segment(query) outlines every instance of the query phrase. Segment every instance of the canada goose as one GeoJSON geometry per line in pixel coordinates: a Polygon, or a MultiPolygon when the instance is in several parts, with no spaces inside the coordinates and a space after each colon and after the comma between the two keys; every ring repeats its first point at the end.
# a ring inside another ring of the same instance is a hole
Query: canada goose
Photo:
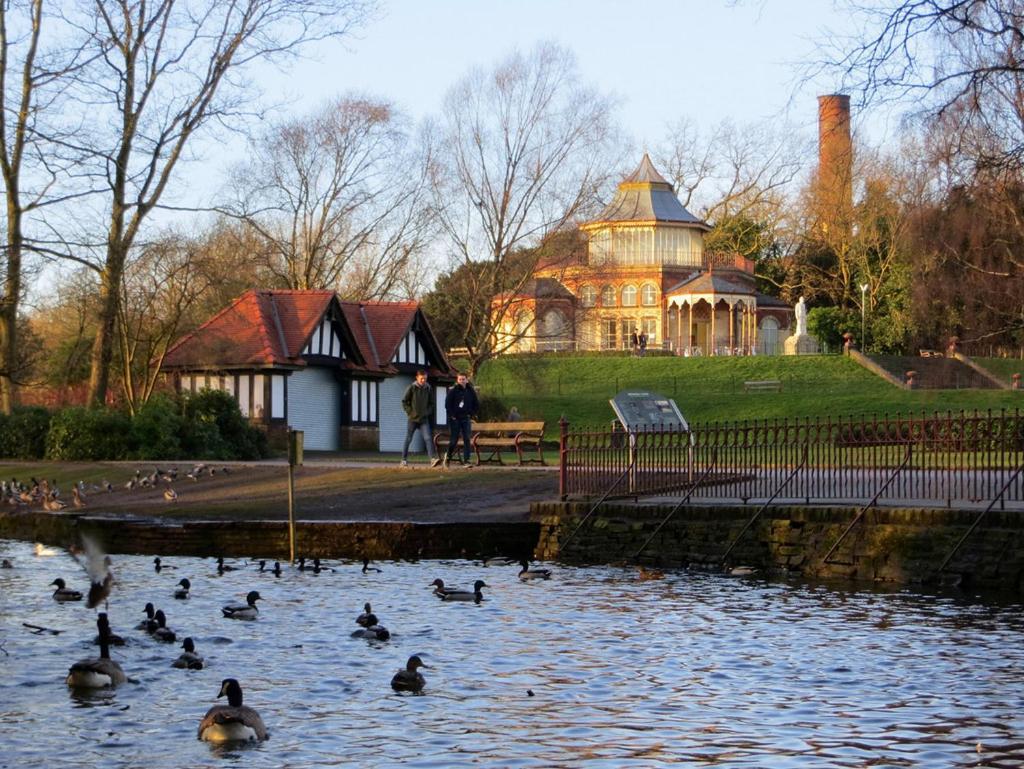
{"type": "Polygon", "coordinates": [[[182,647],[184,650],[180,656],[172,663],[172,667],[180,669],[202,670],[204,665],[203,658],[196,653],[193,638],[187,637],[183,640],[182,647]]]}
{"type": "Polygon", "coordinates": [[[381,569],[377,567],[371,567],[369,564],[370,562],[368,558],[363,558],[362,573],[381,573],[381,569]]]}
{"type": "Polygon", "coordinates": [[[223,742],[264,740],[268,739],[268,733],[260,716],[253,708],[243,705],[242,689],[236,679],[224,679],[218,697],[227,696],[229,705],[217,705],[209,709],[199,725],[198,732],[198,739],[210,742],[223,742]]]}
{"type": "Polygon", "coordinates": [[[367,621],[368,624],[352,633],[350,637],[384,641],[390,639],[390,633],[386,628],[379,625],[376,615],[370,614],[367,621]]]}
{"type": "Polygon", "coordinates": [[[282,573],[281,566],[279,561],[275,561],[273,572],[274,576],[279,578],[282,573]]]}
{"type": "Polygon", "coordinates": [[[300,557],[298,560],[298,564],[297,569],[300,571],[307,571],[306,561],[305,557],[300,557]]]}
{"type": "Polygon", "coordinates": [[[393,677],[391,681],[392,688],[397,691],[404,691],[419,692],[425,687],[425,678],[416,670],[421,667],[427,667],[418,655],[413,655],[408,660],[405,668],[398,671],[393,677]]]}
{"type": "Polygon", "coordinates": [[[190,581],[186,578],[182,578],[178,584],[181,588],[174,590],[174,598],[181,600],[188,599],[191,586],[190,581]]]}
{"type": "Polygon", "coordinates": [[[258,609],[256,605],[256,600],[263,600],[258,591],[250,591],[247,595],[246,600],[247,604],[233,604],[222,607],[223,616],[227,618],[248,620],[255,619],[258,615],[258,609]]]}
{"type": "Polygon", "coordinates": [[[236,566],[226,565],[223,557],[218,557],[216,562],[218,574],[222,575],[225,572],[229,571],[236,570],[236,566]]]}
{"type": "Polygon", "coordinates": [[[176,641],[176,635],[173,631],[166,627],[166,618],[163,610],[157,610],[154,615],[154,619],[156,626],[150,630],[150,634],[158,641],[170,643],[176,641]]]}
{"type": "Polygon", "coordinates": [[[94,688],[113,687],[125,682],[126,677],[120,665],[109,658],[109,641],[110,631],[106,613],[99,613],[97,621],[97,625],[99,632],[100,657],[83,659],[75,663],[70,667],[66,682],[69,687],[76,688],[94,688]]]}
{"type": "Polygon", "coordinates": [[[451,587],[446,587],[443,580],[437,578],[427,587],[434,587],[433,594],[440,597],[450,593],[461,592],[459,588],[451,587]]]}
{"type": "Polygon", "coordinates": [[[518,574],[519,580],[550,579],[551,575],[551,571],[547,569],[531,569],[528,562],[525,559],[520,561],[522,568],[518,574]]]}
{"type": "Polygon", "coordinates": [[[108,599],[114,580],[113,573],[109,570],[110,560],[108,556],[105,560],[107,568],[106,574],[99,580],[94,579],[91,583],[86,604],[88,608],[94,608],[98,607],[100,603],[106,603],[108,599]]]}
{"type": "Polygon", "coordinates": [[[155,608],[153,604],[149,602],[147,602],[144,607],[143,612],[148,616],[136,626],[136,629],[149,631],[150,622],[154,622],[155,608]]]}
{"type": "Polygon", "coordinates": [[[357,624],[363,627],[367,627],[369,626],[368,622],[369,618],[373,617],[371,604],[367,601],[364,605],[364,610],[363,614],[359,615],[356,620],[357,624]]]}
{"type": "Polygon", "coordinates": [[[266,567],[266,561],[265,559],[261,559],[258,563],[259,567],[259,572],[264,572],[266,567]]]}
{"type": "Polygon", "coordinates": [[[474,589],[472,592],[460,590],[446,593],[441,595],[442,600],[449,601],[472,601],[479,604],[483,599],[481,588],[488,587],[482,580],[477,580],[474,584],[474,589]]]}
{"type": "Polygon", "coordinates": [[[53,594],[53,598],[59,602],[81,601],[83,596],[81,592],[67,588],[65,582],[62,578],[57,578],[50,584],[57,587],[53,594]]]}

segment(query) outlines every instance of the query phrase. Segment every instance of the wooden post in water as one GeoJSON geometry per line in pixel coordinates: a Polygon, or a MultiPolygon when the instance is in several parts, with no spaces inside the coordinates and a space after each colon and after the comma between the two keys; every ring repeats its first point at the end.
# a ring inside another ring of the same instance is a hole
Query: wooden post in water
{"type": "Polygon", "coordinates": [[[294,508],[294,469],[296,465],[302,466],[303,459],[304,432],[293,430],[289,427],[288,432],[288,510],[289,532],[289,557],[291,564],[295,563],[295,531],[294,508]]]}

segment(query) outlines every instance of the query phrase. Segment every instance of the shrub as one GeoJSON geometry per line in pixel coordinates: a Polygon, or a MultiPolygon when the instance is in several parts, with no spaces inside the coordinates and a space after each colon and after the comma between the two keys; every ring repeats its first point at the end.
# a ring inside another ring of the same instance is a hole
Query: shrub
{"type": "Polygon", "coordinates": [[[179,402],[170,395],[161,393],[153,396],[138,412],[132,420],[132,443],[137,447],[136,454],[139,459],[150,460],[175,459],[185,456],[182,444],[182,437],[185,432],[185,422],[179,402]]]}
{"type": "Polygon", "coordinates": [[[257,459],[267,454],[266,436],[261,430],[249,424],[241,414],[236,400],[230,395],[221,391],[207,389],[186,398],[184,410],[187,436],[186,448],[197,457],[228,459],[257,459]]]}
{"type": "Polygon", "coordinates": [[[499,397],[492,395],[485,395],[478,392],[479,406],[479,410],[476,419],[481,422],[494,421],[506,421],[509,410],[504,401],[499,397]]]}
{"type": "Polygon", "coordinates": [[[51,415],[47,409],[40,407],[22,407],[14,409],[10,416],[0,416],[0,456],[15,459],[40,459],[45,456],[47,436],[50,426],[51,415]]]}
{"type": "Polygon", "coordinates": [[[132,420],[122,412],[104,409],[90,409],[75,407],[61,410],[53,414],[47,439],[46,457],[55,460],[110,460],[123,459],[130,453],[132,446],[132,420]]]}

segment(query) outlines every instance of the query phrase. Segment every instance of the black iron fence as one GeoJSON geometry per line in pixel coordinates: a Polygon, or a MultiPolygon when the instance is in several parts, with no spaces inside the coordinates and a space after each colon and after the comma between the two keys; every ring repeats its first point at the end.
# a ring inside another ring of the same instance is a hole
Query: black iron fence
{"type": "Polygon", "coordinates": [[[998,412],[946,413],[846,418],[816,418],[694,424],[688,433],[655,426],[628,433],[613,429],[573,429],[564,423],[561,438],[561,492],[563,496],[616,497],[692,494],[692,498],[747,502],[860,502],[877,496],[880,502],[921,503],[983,503],[999,497],[1001,502],[1024,502],[1024,473],[1013,475],[1024,462],[1024,416],[1019,410],[998,412]]]}

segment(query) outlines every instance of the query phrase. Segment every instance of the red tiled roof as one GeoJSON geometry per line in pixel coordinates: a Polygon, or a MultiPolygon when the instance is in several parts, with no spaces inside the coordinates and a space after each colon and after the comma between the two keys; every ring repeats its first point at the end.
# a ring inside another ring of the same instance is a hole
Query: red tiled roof
{"type": "Polygon", "coordinates": [[[246,292],[230,305],[174,344],[163,361],[164,368],[266,366],[302,366],[301,349],[319,322],[335,294],[330,291],[254,290],[246,292]]]}
{"type": "MultiPolygon", "coordinates": [[[[336,295],[328,290],[254,290],[248,291],[219,313],[173,345],[162,363],[167,369],[269,367],[300,367],[306,365],[300,353],[336,295]]],[[[382,375],[398,373],[391,361],[420,311],[418,302],[338,302],[342,315],[363,362],[349,358],[339,364],[346,370],[382,375]]],[[[444,363],[431,370],[433,374],[449,375],[443,355],[435,341],[430,340],[436,353],[444,363]]]]}

